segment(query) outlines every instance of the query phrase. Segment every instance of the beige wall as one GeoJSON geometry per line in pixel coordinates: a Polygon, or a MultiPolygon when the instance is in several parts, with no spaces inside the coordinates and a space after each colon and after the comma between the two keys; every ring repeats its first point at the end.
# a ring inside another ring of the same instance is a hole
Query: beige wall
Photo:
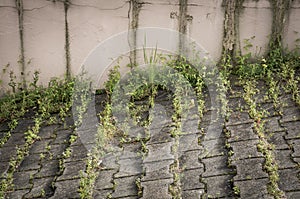
{"type": "MultiPolygon", "coordinates": [[[[32,77],[32,73],[36,70],[40,71],[41,82],[45,84],[52,77],[62,77],[66,70],[65,41],[65,18],[64,5],[62,0],[51,1],[47,0],[23,0],[24,4],[24,46],[26,63],[26,73],[28,82],[32,77]]],[[[73,75],[77,74],[81,65],[90,52],[101,42],[113,35],[128,30],[131,19],[132,8],[128,0],[70,0],[71,4],[68,10],[68,22],[69,28],[71,71],[73,75]]],[[[187,24],[187,34],[206,49],[216,62],[220,57],[222,49],[224,14],[224,8],[221,0],[188,0],[187,14],[191,17],[187,24]]],[[[245,40],[249,40],[254,47],[250,50],[253,55],[262,56],[267,49],[268,37],[271,32],[272,16],[271,7],[268,0],[245,0],[239,22],[239,39],[242,52],[246,53],[243,48],[245,40]]],[[[11,67],[19,77],[20,69],[18,62],[20,54],[20,40],[18,26],[18,15],[15,5],[15,0],[0,0],[0,63],[1,69],[9,63],[11,67]]],[[[148,0],[143,3],[139,15],[139,27],[158,27],[178,30],[179,0],[148,0]]],[[[291,50],[296,46],[295,40],[300,38],[300,0],[293,1],[284,33],[283,43],[291,50]]],[[[1,91],[3,92],[9,79],[7,74],[1,73],[1,91]]]]}

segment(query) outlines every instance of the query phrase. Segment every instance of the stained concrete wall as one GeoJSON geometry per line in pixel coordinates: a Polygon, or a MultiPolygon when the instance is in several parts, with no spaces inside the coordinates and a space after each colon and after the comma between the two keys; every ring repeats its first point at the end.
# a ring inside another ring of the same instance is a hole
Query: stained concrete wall
{"type": "MultiPolygon", "coordinates": [[[[23,40],[25,61],[25,72],[26,80],[30,81],[35,70],[40,70],[40,82],[46,84],[51,77],[61,77],[66,73],[67,67],[66,48],[69,56],[71,74],[77,74],[80,67],[90,52],[101,42],[113,35],[135,27],[159,27],[183,31],[204,47],[217,62],[220,58],[222,51],[222,43],[224,32],[224,8],[222,0],[188,0],[185,13],[180,13],[180,0],[139,0],[134,1],[120,0],[26,0],[18,0],[23,2],[24,26],[24,36],[23,40]],[[186,30],[181,28],[182,19],[186,25],[186,30]],[[69,40],[69,45],[66,45],[66,36],[69,40]]],[[[266,52],[272,25],[272,9],[269,0],[245,0],[240,13],[238,27],[238,48],[244,53],[251,52],[253,56],[262,56],[266,52]],[[251,49],[245,51],[245,41],[249,41],[253,45],[251,49]]],[[[9,62],[10,66],[7,70],[13,70],[18,78],[21,72],[21,68],[18,62],[21,53],[18,14],[16,6],[16,0],[0,0],[0,65],[3,69],[9,62]]],[[[300,0],[293,0],[283,35],[283,44],[291,50],[296,48],[300,43],[295,42],[300,36],[300,0]]],[[[2,93],[7,87],[9,73],[0,73],[2,93]]],[[[125,59],[124,64],[130,60],[125,59]]]]}

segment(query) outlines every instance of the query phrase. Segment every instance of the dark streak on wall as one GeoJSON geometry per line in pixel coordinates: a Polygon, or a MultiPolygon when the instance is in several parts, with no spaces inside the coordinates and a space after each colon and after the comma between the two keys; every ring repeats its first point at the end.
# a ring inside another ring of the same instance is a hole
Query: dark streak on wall
{"type": "Polygon", "coordinates": [[[24,16],[23,0],[16,0],[15,3],[16,3],[16,7],[18,12],[18,20],[19,28],[20,46],[20,58],[19,62],[21,65],[21,74],[22,88],[26,89],[26,85],[25,70],[26,70],[25,65],[25,56],[24,39],[24,20],[23,16],[24,16]]]}
{"type": "Polygon", "coordinates": [[[272,6],[273,19],[272,26],[272,31],[269,44],[270,52],[272,52],[273,50],[280,49],[282,52],[282,41],[283,33],[286,22],[288,22],[289,15],[289,11],[291,4],[291,0],[270,0],[270,2],[272,6]]]}
{"type": "Polygon", "coordinates": [[[69,4],[70,4],[69,0],[65,0],[64,2],[64,6],[65,26],[65,50],[66,66],[66,76],[69,78],[71,74],[70,65],[71,58],[70,55],[70,44],[69,35],[68,18],[68,12],[69,4]]]}
{"type": "Polygon", "coordinates": [[[131,49],[130,54],[130,66],[133,67],[137,65],[136,44],[137,38],[137,34],[136,29],[138,28],[139,24],[139,14],[142,7],[142,2],[139,1],[141,0],[130,0],[129,5],[128,17],[129,19],[129,25],[128,29],[129,29],[128,39],[129,45],[131,49]]]}
{"type": "MultiPolygon", "coordinates": [[[[187,12],[187,8],[188,0],[179,0],[179,14],[178,18],[179,24],[179,32],[183,34],[186,34],[187,32],[187,16],[188,16],[187,12]]],[[[183,35],[179,37],[179,50],[181,54],[184,49],[185,45],[183,35]]]]}

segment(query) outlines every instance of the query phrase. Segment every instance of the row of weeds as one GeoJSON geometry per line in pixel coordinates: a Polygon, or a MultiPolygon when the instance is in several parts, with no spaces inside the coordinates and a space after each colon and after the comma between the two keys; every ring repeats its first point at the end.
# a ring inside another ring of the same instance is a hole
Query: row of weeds
{"type": "Polygon", "coordinates": [[[46,88],[42,86],[38,85],[39,75],[38,71],[34,73],[33,80],[26,89],[18,89],[15,76],[10,72],[11,80],[9,84],[11,86],[12,90],[11,94],[4,95],[0,100],[1,111],[0,116],[2,122],[8,122],[10,130],[6,134],[0,141],[2,147],[3,147],[11,135],[13,131],[18,125],[19,121],[28,114],[35,123],[24,132],[25,144],[16,147],[16,155],[11,157],[9,163],[9,168],[6,173],[1,174],[3,178],[0,183],[0,198],[3,198],[7,192],[13,191],[14,188],[13,183],[13,176],[23,160],[28,154],[30,149],[34,142],[40,139],[38,134],[43,125],[49,125],[63,121],[71,107],[72,103],[71,97],[73,93],[74,79],[52,79],[46,88]]]}

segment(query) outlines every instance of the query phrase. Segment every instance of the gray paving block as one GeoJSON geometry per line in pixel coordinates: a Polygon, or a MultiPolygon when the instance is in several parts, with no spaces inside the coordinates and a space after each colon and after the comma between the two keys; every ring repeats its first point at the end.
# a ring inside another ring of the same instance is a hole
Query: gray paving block
{"type": "Polygon", "coordinates": [[[232,157],[233,160],[243,159],[259,157],[263,157],[262,153],[258,152],[257,149],[258,140],[247,140],[249,141],[245,141],[235,142],[231,143],[231,146],[233,150],[234,154],[232,157]]]}
{"type": "Polygon", "coordinates": [[[167,142],[169,143],[155,144],[151,145],[147,145],[148,151],[149,149],[148,154],[144,161],[145,162],[151,162],[156,161],[167,160],[174,159],[174,155],[172,155],[171,150],[171,148],[173,144],[173,142],[167,142]]]}
{"type": "Polygon", "coordinates": [[[77,161],[75,162],[68,162],[64,163],[64,165],[65,167],[63,172],[62,175],[57,178],[57,181],[68,180],[80,178],[80,172],[81,170],[84,171],[86,167],[86,162],[84,161],[77,161]]]}
{"type": "Polygon", "coordinates": [[[174,163],[174,160],[162,160],[164,161],[154,162],[143,163],[143,167],[145,170],[145,175],[142,179],[142,181],[150,181],[162,179],[173,178],[173,174],[170,173],[170,165],[174,163]]]}
{"type": "Polygon", "coordinates": [[[55,178],[43,178],[41,179],[34,179],[33,182],[33,186],[29,193],[26,194],[24,198],[29,198],[27,199],[33,198],[44,197],[52,195],[54,191],[52,188],[52,183],[54,179],[55,178]]]}
{"type": "Polygon", "coordinates": [[[114,176],[117,178],[129,176],[138,175],[142,174],[142,159],[140,158],[136,158],[136,157],[134,158],[122,159],[118,161],[118,164],[120,165],[119,172],[114,176]]]}
{"type": "Polygon", "coordinates": [[[232,176],[228,175],[223,175],[225,176],[216,176],[207,178],[203,178],[202,180],[206,185],[207,189],[207,193],[206,194],[212,198],[216,198],[220,197],[231,198],[229,197],[232,193],[232,191],[230,187],[230,180],[232,180],[232,176]]]}
{"type": "Polygon", "coordinates": [[[113,176],[116,172],[117,174],[117,170],[100,170],[97,178],[95,182],[95,188],[93,189],[99,190],[108,189],[112,189],[113,187],[113,176]]]}
{"type": "Polygon", "coordinates": [[[253,140],[258,139],[258,138],[257,134],[255,134],[252,128],[253,127],[253,123],[246,123],[248,124],[244,124],[233,126],[228,126],[226,127],[229,132],[230,130],[230,137],[228,140],[229,143],[234,142],[242,141],[253,140]]]}
{"type": "Polygon", "coordinates": [[[253,123],[253,120],[249,118],[248,112],[243,112],[245,111],[241,112],[237,111],[236,112],[232,112],[229,117],[228,122],[226,124],[227,126],[238,125],[248,123],[253,123]]]}
{"type": "Polygon", "coordinates": [[[204,193],[204,189],[199,189],[197,190],[190,190],[182,191],[182,198],[185,199],[200,199],[202,194],[204,193]]]}
{"type": "Polygon", "coordinates": [[[202,161],[205,166],[205,170],[203,174],[202,173],[202,177],[209,177],[214,176],[227,174],[231,172],[231,169],[227,167],[227,156],[216,156],[218,157],[214,157],[202,159],[202,161]]]}
{"type": "Polygon", "coordinates": [[[132,196],[136,196],[138,195],[137,191],[136,180],[138,177],[139,176],[130,176],[132,177],[116,178],[114,179],[115,187],[115,189],[113,193],[112,192],[112,197],[115,198],[127,197],[132,196]]]}
{"type": "Polygon", "coordinates": [[[152,181],[142,182],[141,184],[143,188],[143,196],[140,198],[145,199],[152,199],[157,198],[170,199],[173,197],[169,194],[168,189],[171,183],[173,183],[173,179],[163,179],[161,180],[152,181]]]}
{"type": "Polygon", "coordinates": [[[32,171],[28,171],[18,172],[14,173],[13,180],[14,187],[16,190],[23,189],[28,189],[32,187],[32,184],[30,184],[30,180],[34,175],[37,171],[38,170],[30,170],[32,171]]]}
{"type": "Polygon", "coordinates": [[[267,191],[267,184],[269,181],[269,179],[255,179],[257,180],[238,181],[234,182],[234,185],[238,187],[240,190],[240,194],[241,198],[253,199],[264,198],[269,199],[274,198],[270,196],[267,191]]]}
{"type": "Polygon", "coordinates": [[[282,123],[290,122],[300,120],[300,112],[299,108],[295,106],[296,107],[285,107],[283,110],[283,115],[281,120],[279,121],[282,123]]]}
{"type": "Polygon", "coordinates": [[[181,154],[181,156],[179,158],[179,162],[180,168],[189,169],[203,168],[203,164],[201,163],[199,159],[199,155],[201,152],[201,150],[196,150],[194,151],[187,151],[181,154]]]}
{"type": "Polygon", "coordinates": [[[300,190],[300,182],[298,177],[299,175],[299,170],[296,168],[292,168],[294,169],[286,169],[280,170],[278,171],[279,175],[279,183],[278,183],[280,188],[284,191],[296,191],[300,190]]]}
{"type": "Polygon", "coordinates": [[[263,171],[263,167],[264,159],[262,158],[254,158],[252,159],[246,159],[234,161],[232,163],[236,168],[237,173],[235,177],[234,178],[235,181],[244,180],[253,180],[259,178],[268,178],[268,174],[267,173],[263,171]]]}
{"type": "Polygon", "coordinates": [[[296,163],[292,161],[292,156],[291,158],[292,151],[288,150],[275,150],[274,152],[276,161],[279,169],[284,169],[297,167],[297,165],[296,163]]]}
{"type": "Polygon", "coordinates": [[[186,170],[181,173],[180,179],[182,190],[189,190],[200,189],[204,189],[204,184],[200,182],[200,177],[203,173],[203,168],[199,168],[201,169],[186,170]]]}
{"type": "Polygon", "coordinates": [[[300,121],[295,121],[293,122],[283,123],[282,126],[284,126],[286,128],[287,132],[285,136],[286,139],[295,139],[300,138],[300,121]]]}
{"type": "Polygon", "coordinates": [[[80,183],[80,180],[78,179],[74,179],[76,180],[70,180],[55,182],[55,187],[56,187],[54,195],[51,197],[49,198],[54,199],[71,198],[80,198],[79,195],[78,191],[80,183]]]}

